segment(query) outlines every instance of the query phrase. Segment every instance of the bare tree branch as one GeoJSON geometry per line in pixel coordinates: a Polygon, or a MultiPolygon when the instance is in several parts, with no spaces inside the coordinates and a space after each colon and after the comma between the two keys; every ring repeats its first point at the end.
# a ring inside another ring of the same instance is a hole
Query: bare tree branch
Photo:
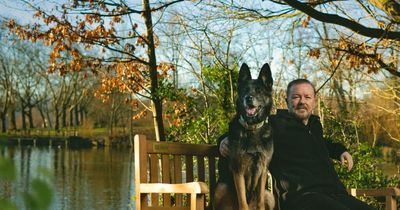
{"type": "Polygon", "coordinates": [[[346,52],[350,54],[355,55],[361,58],[371,58],[375,60],[380,66],[382,68],[386,70],[391,74],[395,76],[400,77],[400,71],[393,67],[388,64],[386,64],[383,60],[379,58],[378,54],[374,53],[373,54],[363,53],[362,52],[351,49],[346,49],[336,48],[336,50],[346,52]]]}
{"type": "Polygon", "coordinates": [[[382,38],[394,40],[400,40],[400,32],[367,27],[355,21],[348,19],[342,17],[338,15],[320,12],[308,4],[295,0],[282,0],[289,5],[303,12],[313,18],[320,21],[333,24],[339,25],[347,28],[359,34],[367,37],[376,38],[382,38]]]}

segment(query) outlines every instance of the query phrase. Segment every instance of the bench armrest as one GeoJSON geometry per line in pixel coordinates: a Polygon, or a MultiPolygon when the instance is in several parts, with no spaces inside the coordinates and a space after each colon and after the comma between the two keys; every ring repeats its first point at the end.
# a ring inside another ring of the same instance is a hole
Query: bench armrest
{"type": "Polygon", "coordinates": [[[206,183],[202,182],[190,182],[188,183],[173,184],[161,183],[146,183],[140,184],[140,192],[143,193],[189,193],[204,194],[209,192],[209,189],[206,183]]]}
{"type": "Polygon", "coordinates": [[[348,192],[354,196],[400,196],[400,189],[395,187],[391,187],[389,188],[385,188],[367,189],[357,189],[353,188],[348,190],[348,192]]]}

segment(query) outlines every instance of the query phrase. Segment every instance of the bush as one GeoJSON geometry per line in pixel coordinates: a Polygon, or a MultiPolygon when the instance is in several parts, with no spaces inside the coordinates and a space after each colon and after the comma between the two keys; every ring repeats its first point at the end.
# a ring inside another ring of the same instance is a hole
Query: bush
{"type": "MultiPolygon", "coordinates": [[[[35,210],[43,210],[50,209],[53,197],[53,193],[51,187],[46,181],[39,178],[34,178],[30,184],[30,192],[21,192],[24,199],[24,205],[26,209],[35,210]]],[[[5,155],[7,153],[4,147],[0,146],[0,183],[10,183],[14,182],[17,176],[16,169],[13,160],[5,155]]],[[[1,195],[0,200],[0,210],[17,210],[17,206],[13,203],[9,197],[1,195]]],[[[47,169],[38,169],[40,173],[46,176],[50,176],[47,169]]],[[[8,137],[2,137],[0,141],[4,141],[8,137]]]]}
{"type": "MultiPolygon", "coordinates": [[[[373,147],[362,141],[357,139],[356,127],[351,120],[346,120],[345,116],[337,116],[327,108],[322,106],[324,112],[325,136],[342,143],[347,147],[350,154],[352,155],[354,163],[353,169],[349,172],[346,166],[337,163],[335,166],[341,180],[344,184],[346,188],[373,188],[396,187],[400,182],[400,178],[396,176],[391,177],[384,174],[378,165],[384,161],[380,147],[373,147]]],[[[367,197],[362,197],[361,199],[378,209],[384,209],[384,200],[379,200],[379,198],[367,197]]]]}

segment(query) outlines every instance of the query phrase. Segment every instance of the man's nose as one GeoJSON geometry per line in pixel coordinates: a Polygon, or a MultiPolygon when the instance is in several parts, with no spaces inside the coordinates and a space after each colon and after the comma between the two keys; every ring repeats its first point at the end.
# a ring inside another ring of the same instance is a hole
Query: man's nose
{"type": "Polygon", "coordinates": [[[303,104],[303,97],[299,97],[299,102],[297,103],[302,104],[303,104]]]}

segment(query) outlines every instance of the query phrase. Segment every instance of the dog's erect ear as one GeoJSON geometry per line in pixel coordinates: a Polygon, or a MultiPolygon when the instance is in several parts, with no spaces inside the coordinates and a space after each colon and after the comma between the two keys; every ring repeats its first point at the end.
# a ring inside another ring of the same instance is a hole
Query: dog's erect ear
{"type": "Polygon", "coordinates": [[[247,81],[252,79],[251,76],[251,75],[248,65],[245,63],[243,63],[240,69],[239,73],[238,84],[240,84],[247,81]]]}
{"type": "Polygon", "coordinates": [[[240,67],[238,83],[238,86],[244,82],[249,81],[247,80],[251,80],[251,75],[249,67],[246,63],[243,63],[241,67],[240,67]]]}
{"type": "Polygon", "coordinates": [[[264,85],[271,90],[272,90],[273,80],[272,78],[272,74],[269,66],[268,63],[265,63],[261,69],[260,74],[259,72],[258,80],[261,80],[264,85]]]}

